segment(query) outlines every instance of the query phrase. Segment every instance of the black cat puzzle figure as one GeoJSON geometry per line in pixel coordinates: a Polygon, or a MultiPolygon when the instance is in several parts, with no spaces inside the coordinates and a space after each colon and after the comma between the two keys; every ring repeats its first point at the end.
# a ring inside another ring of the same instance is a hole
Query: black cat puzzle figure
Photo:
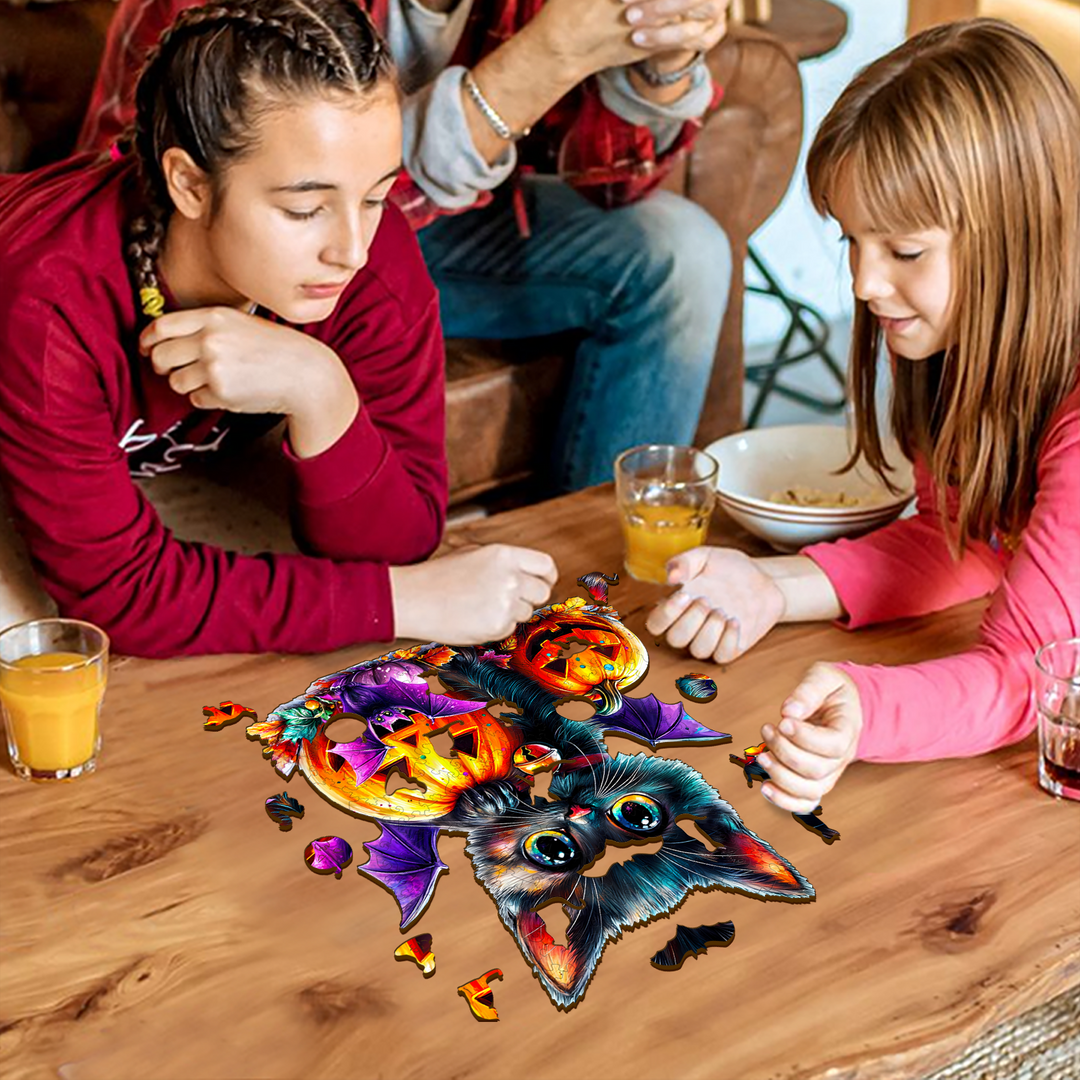
{"type": "Polygon", "coordinates": [[[646,649],[607,603],[607,586],[617,580],[592,573],[578,580],[588,594],[540,609],[506,639],[473,648],[430,643],[393,652],[316,680],[306,691],[248,727],[249,736],[267,744],[264,753],[286,779],[298,768],[319,794],[349,813],[380,823],[382,835],[365,845],[371,858],[357,870],[387,887],[400,903],[402,931],[424,912],[446,867],[436,850],[440,832],[463,834],[474,871],[553,1003],[567,1009],[581,1001],[606,945],[628,930],[670,913],[694,890],[723,889],[765,899],[806,902],[814,898],[814,887],[786,858],[747,828],[735,810],[692,767],[675,758],[609,752],[603,738],[619,732],[654,749],[671,745],[722,742],[731,737],[701,725],[676,704],[626,694],[648,669],[646,649]],[[610,844],[658,844],[597,876],[584,874],[610,844]],[[565,945],[555,944],[539,911],[553,901],[561,902],[569,919],[565,945]],[[365,734],[349,743],[331,741],[326,726],[343,714],[364,720],[365,734]],[[567,720],[556,709],[567,698],[585,699],[596,710],[588,720],[567,720]],[[546,798],[532,798],[533,774],[542,767],[554,770],[546,798]],[[387,779],[400,769],[420,787],[387,791],[387,779]],[[442,757],[431,740],[447,732],[454,748],[442,757]],[[692,818],[694,836],[679,825],[692,818]]]}

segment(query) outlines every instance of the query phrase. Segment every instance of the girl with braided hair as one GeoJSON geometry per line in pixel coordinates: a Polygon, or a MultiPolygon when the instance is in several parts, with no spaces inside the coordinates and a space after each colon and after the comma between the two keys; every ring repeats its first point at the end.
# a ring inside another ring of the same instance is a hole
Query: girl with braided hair
{"type": "Polygon", "coordinates": [[[62,612],[102,625],[121,652],[152,656],[232,651],[322,651],[397,635],[476,643],[500,636],[547,599],[556,571],[546,554],[514,548],[483,549],[422,563],[439,542],[446,506],[443,355],[436,294],[408,224],[386,200],[401,164],[401,118],[393,71],[382,41],[361,9],[347,0],[230,0],[183,13],[153,52],[139,80],[131,152],[109,163],[81,157],[5,182],[0,189],[0,249],[6,284],[0,303],[0,479],[38,575],[62,612]],[[283,418],[293,529],[302,554],[245,556],[173,538],[132,478],[176,470],[184,460],[265,433],[283,418]]]}

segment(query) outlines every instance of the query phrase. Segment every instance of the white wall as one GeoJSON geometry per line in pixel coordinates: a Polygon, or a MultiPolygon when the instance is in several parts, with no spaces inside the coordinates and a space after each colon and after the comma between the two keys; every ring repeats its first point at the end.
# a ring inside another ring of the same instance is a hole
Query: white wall
{"type": "MultiPolygon", "coordinates": [[[[751,241],[789,293],[818,307],[830,322],[850,316],[852,310],[849,274],[835,223],[821,221],[808,200],[803,170],[806,153],[814,131],[844,87],[857,71],[904,40],[907,15],[907,0],[831,0],[848,13],[848,33],[841,45],[828,56],[803,62],[800,67],[803,78],[805,105],[803,149],[789,191],[778,208],[751,241]]],[[[787,319],[777,302],[747,296],[745,339],[748,346],[775,341],[782,335],[787,319]]],[[[753,267],[747,265],[747,283],[755,281],[753,267]]],[[[847,348],[836,347],[833,353],[842,359],[847,348]]]]}

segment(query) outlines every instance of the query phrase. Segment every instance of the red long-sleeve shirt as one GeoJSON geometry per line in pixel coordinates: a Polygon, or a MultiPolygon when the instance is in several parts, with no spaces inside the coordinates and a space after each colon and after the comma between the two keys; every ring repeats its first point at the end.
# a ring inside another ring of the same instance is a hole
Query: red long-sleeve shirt
{"type": "Polygon", "coordinates": [[[327,320],[297,328],[334,349],[355,383],[361,404],[354,422],[328,450],[305,460],[283,451],[293,493],[293,528],[303,554],[242,555],[173,538],[131,477],[175,469],[186,455],[215,449],[271,425],[273,419],[194,409],[137,351],[139,323],[131,278],[122,255],[122,224],[134,210],[134,170],[131,161],[92,166],[79,158],[0,183],[0,479],[40,580],[63,612],[106,628],[119,652],[148,656],[249,651],[321,651],[394,637],[388,565],[423,560],[439,543],[446,507],[444,356],[436,294],[411,230],[398,210],[387,207],[366,263],[327,320]]]}

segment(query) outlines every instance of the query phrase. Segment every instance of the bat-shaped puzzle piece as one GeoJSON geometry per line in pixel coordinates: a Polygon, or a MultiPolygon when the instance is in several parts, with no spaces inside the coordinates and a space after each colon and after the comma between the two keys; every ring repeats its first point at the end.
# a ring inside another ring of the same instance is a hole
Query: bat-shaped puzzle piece
{"type": "Polygon", "coordinates": [[[676,926],[676,935],[650,959],[654,966],[667,970],[678,970],[689,956],[695,956],[706,951],[710,946],[725,945],[734,938],[734,925],[730,920],[715,924],[690,928],[680,925],[676,926]]]}
{"type": "Polygon", "coordinates": [[[493,992],[488,985],[488,980],[494,978],[502,978],[502,972],[498,969],[492,969],[479,977],[457,988],[457,992],[465,998],[475,1017],[482,1021],[495,1021],[499,1019],[498,1015],[494,1007],[494,999],[493,992]]]}
{"type": "Polygon", "coordinates": [[[257,713],[252,709],[229,701],[225,701],[216,706],[210,705],[202,707],[202,712],[207,718],[204,724],[204,729],[217,730],[242,718],[257,720],[257,713]]]}
{"type": "Polygon", "coordinates": [[[422,970],[426,979],[435,972],[435,957],[432,951],[432,935],[425,933],[409,939],[398,946],[394,954],[398,960],[410,960],[416,963],[422,970]]]}
{"type": "Polygon", "coordinates": [[[819,834],[825,843],[830,844],[840,838],[840,833],[826,825],[817,815],[822,812],[822,806],[819,804],[814,811],[808,814],[796,814],[792,815],[798,822],[808,829],[819,834]]]}

